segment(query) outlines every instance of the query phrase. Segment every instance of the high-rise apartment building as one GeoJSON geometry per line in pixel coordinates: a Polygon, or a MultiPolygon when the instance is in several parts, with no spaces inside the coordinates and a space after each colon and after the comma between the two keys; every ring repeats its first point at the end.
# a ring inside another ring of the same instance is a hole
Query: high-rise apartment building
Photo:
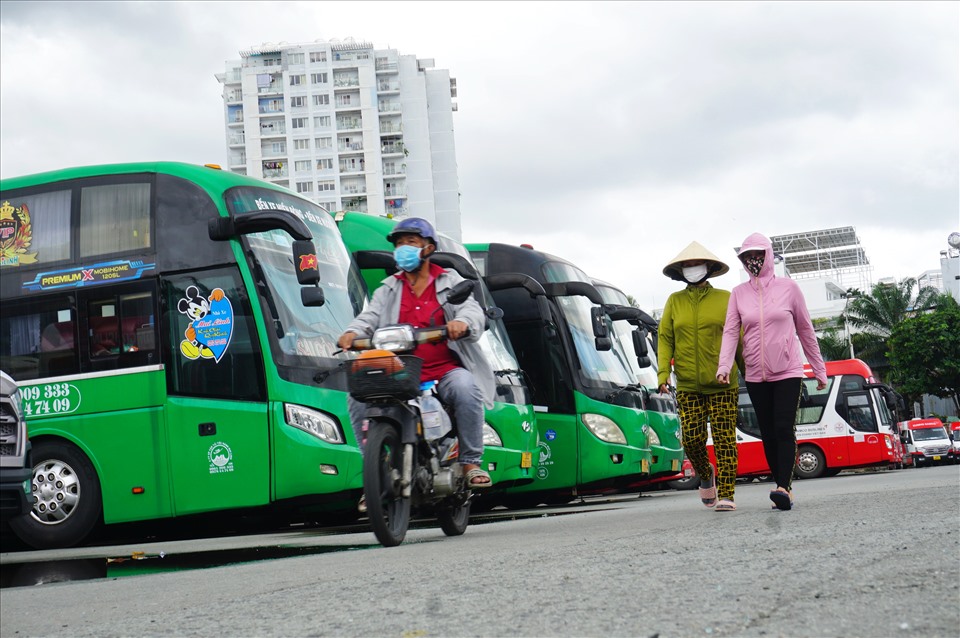
{"type": "Polygon", "coordinates": [[[266,44],[239,52],[242,59],[226,63],[225,73],[215,75],[223,89],[228,170],[268,180],[296,191],[332,211],[356,210],[378,215],[417,216],[431,220],[439,230],[459,240],[461,235],[458,182],[452,114],[456,109],[456,81],[447,70],[434,68],[434,61],[350,40],[299,44],[266,44]]]}

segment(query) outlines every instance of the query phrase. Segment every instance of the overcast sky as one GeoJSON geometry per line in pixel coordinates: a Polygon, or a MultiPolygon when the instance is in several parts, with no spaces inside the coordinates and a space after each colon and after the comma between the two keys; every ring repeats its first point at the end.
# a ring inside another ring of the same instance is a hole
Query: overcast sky
{"type": "Polygon", "coordinates": [[[872,264],[874,277],[912,277],[936,268],[949,233],[960,229],[960,64],[960,3],[954,2],[207,2],[4,2],[0,2],[0,176],[7,177],[84,164],[160,160],[226,164],[222,87],[214,78],[241,50],[266,42],[298,43],[349,38],[433,60],[457,79],[459,111],[454,116],[464,241],[526,243],[571,260],[593,276],[615,283],[649,310],[661,307],[678,284],[661,275],[662,267],[693,239],[702,243],[731,265],[731,273],[713,282],[729,289],[741,280],[733,249],[752,231],[773,235],[853,225],[872,264]]]}

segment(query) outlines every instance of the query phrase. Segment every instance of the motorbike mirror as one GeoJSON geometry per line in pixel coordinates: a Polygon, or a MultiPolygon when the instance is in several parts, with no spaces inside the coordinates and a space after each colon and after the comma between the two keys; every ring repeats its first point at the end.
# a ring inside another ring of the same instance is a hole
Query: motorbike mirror
{"type": "Polygon", "coordinates": [[[497,307],[489,307],[485,312],[488,319],[494,320],[498,320],[503,318],[504,312],[501,308],[497,307]]]}
{"type": "Polygon", "coordinates": [[[319,307],[325,304],[325,297],[323,289],[319,287],[304,287],[300,289],[301,295],[301,302],[306,307],[319,307]]]}
{"type": "Polygon", "coordinates": [[[447,297],[447,302],[456,305],[464,303],[474,291],[475,282],[471,280],[464,280],[453,287],[447,297]]]}
{"type": "Polygon", "coordinates": [[[606,337],[596,337],[595,340],[595,347],[597,351],[608,351],[612,349],[612,343],[610,339],[606,337]]]}
{"type": "Polygon", "coordinates": [[[318,268],[318,262],[314,245],[311,240],[294,240],[292,247],[295,270],[299,284],[303,286],[316,286],[320,281],[320,276],[318,268]]]}
{"type": "MultiPolygon", "coordinates": [[[[598,305],[591,308],[591,316],[593,328],[593,334],[598,340],[603,339],[607,339],[609,335],[604,309],[598,305]]],[[[610,349],[609,344],[606,349],[610,349]]]]}

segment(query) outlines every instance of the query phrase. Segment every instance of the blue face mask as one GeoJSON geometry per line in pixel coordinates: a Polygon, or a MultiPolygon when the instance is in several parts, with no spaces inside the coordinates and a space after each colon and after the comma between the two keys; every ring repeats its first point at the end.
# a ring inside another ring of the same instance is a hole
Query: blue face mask
{"type": "Polygon", "coordinates": [[[422,262],[420,255],[420,248],[410,245],[403,245],[396,248],[394,252],[394,257],[397,267],[406,272],[412,272],[418,269],[422,262]]]}

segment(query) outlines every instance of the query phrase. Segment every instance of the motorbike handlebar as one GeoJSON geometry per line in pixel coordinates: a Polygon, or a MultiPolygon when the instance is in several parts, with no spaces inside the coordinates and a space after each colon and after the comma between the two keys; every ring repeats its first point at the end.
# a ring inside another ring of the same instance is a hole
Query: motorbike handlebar
{"type": "MultiPolygon", "coordinates": [[[[414,332],[417,344],[434,343],[439,343],[448,340],[448,331],[445,325],[436,327],[414,328],[414,332]]],[[[353,351],[360,351],[373,349],[372,338],[355,338],[349,349],[353,351]]],[[[468,327],[463,336],[468,336],[471,332],[468,327]]]]}

